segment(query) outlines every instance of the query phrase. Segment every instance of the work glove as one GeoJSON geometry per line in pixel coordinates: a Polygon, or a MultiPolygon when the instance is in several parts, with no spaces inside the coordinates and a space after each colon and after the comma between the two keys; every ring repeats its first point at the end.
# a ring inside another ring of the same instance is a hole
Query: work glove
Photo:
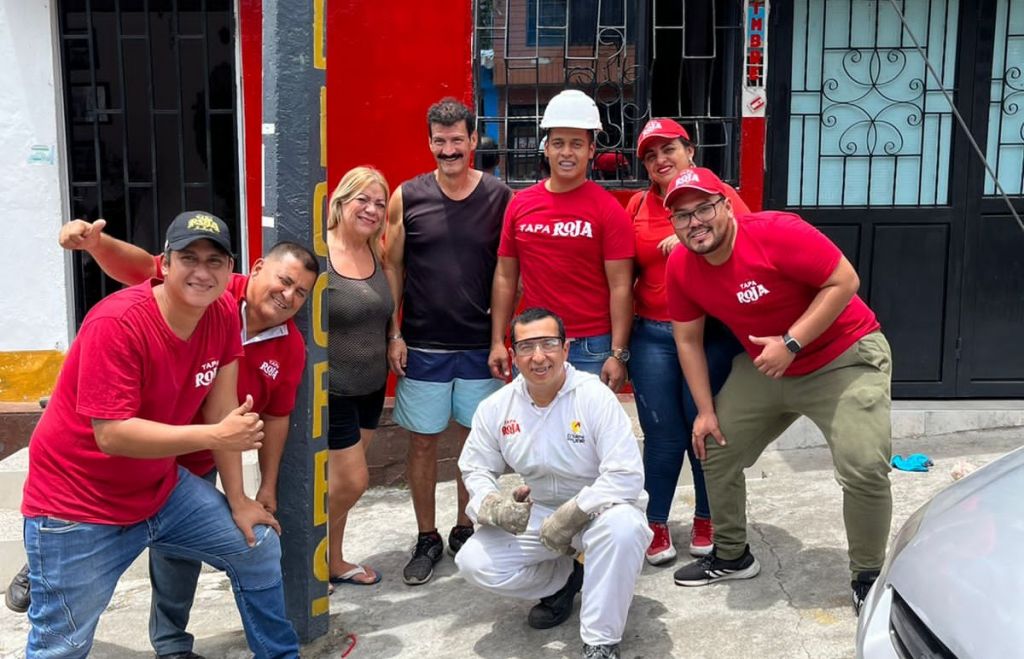
{"type": "Polygon", "coordinates": [[[489,494],[483,499],[479,508],[477,518],[480,523],[498,527],[514,535],[522,534],[527,528],[533,503],[529,498],[530,488],[526,486],[521,486],[509,494],[503,494],[496,492],[489,494]]]}
{"type": "Polygon", "coordinates": [[[540,541],[545,547],[554,552],[571,555],[575,552],[571,545],[572,538],[590,522],[590,516],[581,510],[573,498],[563,504],[553,513],[543,521],[540,530],[540,541]]]}

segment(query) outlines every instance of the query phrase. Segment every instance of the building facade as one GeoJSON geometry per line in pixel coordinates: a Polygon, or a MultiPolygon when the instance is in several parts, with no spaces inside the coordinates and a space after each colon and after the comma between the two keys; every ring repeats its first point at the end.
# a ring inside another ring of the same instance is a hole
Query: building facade
{"type": "MultiPolygon", "coordinates": [[[[480,132],[494,139],[500,159],[495,171],[515,188],[541,177],[538,121],[549,98],[565,87],[582,88],[597,99],[604,124],[593,176],[623,199],[647,184],[632,148],[639,130],[652,115],[681,120],[698,144],[698,160],[735,184],[751,208],[791,208],[815,224],[839,244],[861,274],[861,293],[877,312],[894,347],[894,395],[919,398],[1024,397],[1024,348],[1018,340],[1024,322],[1024,231],[1009,209],[1024,210],[1024,0],[797,0],[771,3],[758,0],[444,0],[380,3],[313,0],[326,24],[327,83],[323,94],[329,188],[349,167],[369,163],[381,168],[393,185],[432,167],[424,117],[427,106],[444,95],[456,96],[478,109],[480,132]]],[[[63,254],[54,240],[61,222],[74,217],[107,218],[109,232],[155,251],[167,222],[183,207],[206,207],[231,221],[245,262],[260,255],[263,219],[262,6],[261,0],[55,0],[45,3],[7,3],[0,7],[0,49],[9,63],[0,73],[7,90],[0,157],[8,185],[4,208],[7,289],[0,349],[0,399],[29,398],[49,388],[62,353],[86,309],[112,286],[86,259],[63,254]]]]}

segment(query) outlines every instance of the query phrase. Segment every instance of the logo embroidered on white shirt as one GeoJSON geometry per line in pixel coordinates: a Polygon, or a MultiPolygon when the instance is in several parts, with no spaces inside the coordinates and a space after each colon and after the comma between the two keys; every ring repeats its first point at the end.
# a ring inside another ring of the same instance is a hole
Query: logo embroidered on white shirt
{"type": "Polygon", "coordinates": [[[574,419],[570,424],[569,432],[567,433],[566,438],[569,443],[580,444],[585,443],[585,437],[582,431],[582,427],[580,421],[574,419]]]}

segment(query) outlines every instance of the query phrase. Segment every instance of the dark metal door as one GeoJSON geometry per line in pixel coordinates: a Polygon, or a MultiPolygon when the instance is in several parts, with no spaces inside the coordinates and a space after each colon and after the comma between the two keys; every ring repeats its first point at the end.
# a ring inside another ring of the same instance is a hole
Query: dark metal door
{"type": "MultiPolygon", "coordinates": [[[[1024,229],[1016,223],[1000,193],[975,154],[968,152],[965,156],[969,191],[966,219],[962,301],[959,309],[960,337],[957,389],[958,395],[976,397],[1024,397],[1024,229]]],[[[971,128],[1004,190],[1019,215],[1024,214],[1024,48],[1024,0],[988,0],[971,9],[970,21],[978,27],[977,49],[968,67],[977,84],[973,99],[971,128]]]]}
{"type": "MultiPolygon", "coordinates": [[[[237,253],[240,209],[235,78],[235,42],[231,0],[59,0],[58,9],[72,218],[107,219],[106,232],[156,253],[162,249],[162,237],[173,216],[185,209],[205,209],[223,218],[232,228],[237,253]]],[[[95,302],[118,287],[85,255],[75,254],[75,303],[78,322],[95,302]]]]}
{"type": "MultiPolygon", "coordinates": [[[[940,80],[934,78],[888,1],[799,0],[773,4],[769,81],[771,93],[766,207],[792,209],[819,227],[839,245],[861,274],[861,294],[877,313],[894,351],[894,397],[1021,396],[1024,392],[1024,351],[1009,338],[1021,334],[1024,238],[993,199],[982,194],[983,171],[942,92],[951,94],[973,133],[984,146],[992,69],[994,6],[998,3],[1022,4],[1021,0],[993,0],[979,4],[948,0],[902,0],[899,5],[940,80]]],[[[1015,80],[1010,69],[998,76],[1015,80]]],[[[1016,190],[1020,195],[1020,170],[1018,164],[1016,190]]]]}

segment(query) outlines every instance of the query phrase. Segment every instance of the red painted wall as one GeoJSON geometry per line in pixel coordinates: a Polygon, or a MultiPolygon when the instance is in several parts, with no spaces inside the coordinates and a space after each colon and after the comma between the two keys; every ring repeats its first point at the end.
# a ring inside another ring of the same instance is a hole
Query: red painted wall
{"type": "Polygon", "coordinates": [[[262,52],[262,0],[238,0],[240,42],[243,115],[243,142],[241,152],[244,159],[245,200],[245,214],[244,223],[247,229],[249,265],[262,256],[262,52]]]}
{"type": "Polygon", "coordinates": [[[471,0],[419,0],[396,2],[357,1],[327,2],[327,102],[328,186],[331,191],[347,169],[367,163],[382,170],[392,189],[405,180],[435,167],[429,150],[425,113],[430,104],[445,96],[453,96],[471,105],[473,92],[471,43],[473,24],[471,0]]]}
{"type": "Polygon", "coordinates": [[[765,145],[766,119],[762,117],[744,117],[741,124],[740,161],[739,186],[738,193],[752,211],[759,211],[763,209],[765,168],[765,145]]]}

